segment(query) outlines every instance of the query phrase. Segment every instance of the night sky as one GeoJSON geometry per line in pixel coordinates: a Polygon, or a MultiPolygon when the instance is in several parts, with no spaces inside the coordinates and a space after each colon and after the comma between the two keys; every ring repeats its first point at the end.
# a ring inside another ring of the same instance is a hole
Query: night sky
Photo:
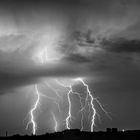
{"type": "MultiPolygon", "coordinates": [[[[140,33],[140,0],[49,0],[51,1],[43,0],[1,0],[0,3],[0,134],[4,134],[6,130],[11,134],[19,133],[22,134],[30,134],[32,130],[31,124],[26,131],[26,125],[30,119],[29,112],[33,105],[36,99],[34,85],[37,84],[41,93],[51,98],[55,98],[54,90],[43,84],[46,82],[59,92],[61,98],[57,100],[63,113],[58,111],[55,103],[48,99],[42,96],[40,102],[40,106],[35,113],[36,121],[38,125],[37,134],[41,134],[47,132],[54,132],[52,116],[52,110],[55,114],[58,119],[59,125],[58,131],[65,130],[64,121],[67,114],[67,108],[68,106],[66,96],[67,90],[56,84],[56,78],[64,83],[71,83],[73,78],[82,77],[89,86],[93,96],[97,97],[111,117],[106,116],[97,103],[94,104],[100,116],[100,120],[97,116],[95,122],[96,126],[94,129],[95,131],[104,130],[108,127],[116,127],[120,130],[125,129],[140,129],[140,112],[139,108],[140,104],[140,33]]],[[[80,128],[80,115],[75,115],[79,108],[79,102],[76,96],[71,97],[72,103],[72,113],[75,118],[71,124],[71,128],[80,128]]],[[[74,85],[74,90],[79,91],[84,96],[84,90],[81,84],[74,85]]],[[[84,130],[89,131],[88,120],[86,117],[84,123],[84,130]]]]}

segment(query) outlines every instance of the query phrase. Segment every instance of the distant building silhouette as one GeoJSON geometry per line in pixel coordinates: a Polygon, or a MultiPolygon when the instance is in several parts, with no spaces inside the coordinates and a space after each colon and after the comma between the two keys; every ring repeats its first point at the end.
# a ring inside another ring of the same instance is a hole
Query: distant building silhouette
{"type": "Polygon", "coordinates": [[[109,133],[113,130],[111,128],[107,128],[106,131],[106,132],[110,132],[109,133]]]}

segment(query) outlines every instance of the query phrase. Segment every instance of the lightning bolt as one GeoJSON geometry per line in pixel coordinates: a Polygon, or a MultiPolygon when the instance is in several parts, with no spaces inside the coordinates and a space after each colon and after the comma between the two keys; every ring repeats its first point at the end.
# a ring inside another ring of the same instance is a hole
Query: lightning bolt
{"type": "Polygon", "coordinates": [[[52,111],[51,113],[53,118],[54,124],[54,131],[57,132],[58,126],[58,124],[54,113],[52,111]]]}
{"type": "Polygon", "coordinates": [[[92,114],[91,121],[90,131],[93,132],[95,124],[95,119],[96,115],[99,116],[99,115],[96,110],[94,105],[94,101],[96,101],[96,102],[100,107],[103,112],[109,117],[110,117],[108,113],[104,108],[98,99],[93,97],[93,96],[90,90],[89,89],[88,83],[87,85],[82,78],[74,78],[76,79],[72,79],[76,82],[81,82],[86,89],[86,98],[82,98],[80,94],[81,93],[75,92],[73,90],[73,86],[71,85],[66,85],[63,83],[57,80],[56,81],[59,85],[65,88],[69,88],[67,95],[69,107],[68,110],[68,114],[65,121],[66,121],[66,128],[69,129],[70,129],[70,123],[72,119],[71,108],[71,104],[72,104],[70,99],[70,95],[72,94],[76,94],[79,98],[80,99],[80,103],[81,109],[80,108],[81,116],[81,131],[83,130],[83,126],[84,112],[86,109],[87,104],[89,108],[89,117],[91,115],[91,111],[90,110],[92,110],[92,114]],[[84,100],[84,104],[83,105],[82,100],[84,100]]]}
{"type": "MultiPolygon", "coordinates": [[[[37,128],[37,124],[35,120],[35,115],[34,114],[37,109],[40,105],[40,99],[42,95],[44,97],[51,100],[57,105],[59,112],[61,111],[60,108],[59,103],[58,103],[56,98],[50,97],[39,92],[38,86],[36,83],[35,88],[35,93],[37,96],[37,98],[34,104],[29,113],[30,117],[30,120],[27,124],[26,129],[28,129],[29,125],[32,124],[32,134],[35,135],[36,133],[37,128]]],[[[52,113],[53,119],[55,123],[55,129],[54,129],[56,133],[57,131],[57,123],[56,118],[53,112],[52,113]]],[[[59,97],[59,96],[56,90],[54,89],[46,82],[45,84],[54,91],[57,96],[59,97]]]]}
{"type": "Polygon", "coordinates": [[[71,111],[71,104],[70,95],[72,91],[72,87],[70,85],[70,89],[67,95],[69,107],[68,112],[68,116],[66,118],[66,128],[69,129],[70,129],[70,122],[72,118],[71,111]]]}
{"type": "Polygon", "coordinates": [[[69,105],[68,110],[68,114],[65,121],[66,123],[66,128],[69,129],[70,129],[70,121],[72,120],[71,109],[71,105],[70,94],[73,93],[72,86],[71,85],[67,86],[69,85],[65,85],[58,80],[55,81],[61,86],[65,88],[69,88],[67,95],[68,103],[69,105]]]}
{"type": "MultiPolygon", "coordinates": [[[[63,84],[59,81],[57,80],[58,83],[62,86],[66,88],[68,87],[69,89],[68,94],[67,94],[69,106],[68,115],[66,118],[66,128],[69,129],[70,129],[70,122],[72,117],[71,110],[71,104],[70,95],[71,93],[75,94],[79,94],[78,95],[80,99],[80,103],[82,107],[81,111],[84,110],[85,106],[83,108],[82,104],[80,94],[76,92],[73,92],[72,85],[67,86],[63,84]]],[[[73,80],[76,81],[80,81],[86,88],[88,94],[87,94],[88,96],[86,96],[86,100],[87,100],[89,96],[91,98],[90,104],[93,112],[92,116],[91,125],[91,132],[93,132],[93,127],[95,124],[96,109],[95,108],[93,103],[94,99],[89,89],[88,85],[84,82],[82,78],[77,78],[73,80]]],[[[83,131],[83,113],[82,115],[81,124],[82,128],[81,128],[83,131]]]]}
{"type": "MultiPolygon", "coordinates": [[[[91,132],[93,132],[93,129],[95,125],[95,118],[96,116],[100,117],[100,116],[97,112],[94,105],[94,101],[98,104],[101,109],[106,115],[108,118],[112,119],[110,115],[109,116],[109,112],[107,112],[101,103],[98,99],[93,97],[93,95],[92,95],[90,90],[89,89],[88,83],[87,85],[82,78],[77,78],[73,80],[78,81],[82,83],[86,88],[88,96],[86,97],[86,102],[88,98],[87,97],[90,97],[90,105],[88,102],[89,107],[91,107],[93,114],[92,112],[91,126],[91,132]]],[[[83,109],[86,107],[81,108],[83,109]]]]}
{"type": "MultiPolygon", "coordinates": [[[[83,129],[83,121],[84,117],[83,112],[84,111],[86,107],[86,103],[88,99],[88,94],[87,94],[85,102],[85,105],[83,105],[82,100],[83,99],[80,95],[80,93],[74,92],[73,89],[72,85],[66,85],[63,83],[57,80],[55,81],[61,86],[65,88],[69,88],[67,95],[68,102],[69,106],[68,110],[68,114],[65,121],[66,121],[66,128],[69,129],[70,129],[70,122],[72,121],[71,106],[72,102],[71,104],[70,96],[71,94],[75,94],[78,95],[78,96],[80,100],[80,102],[81,110],[80,110],[82,118],[81,116],[81,132],[83,129]]],[[[93,119],[95,118],[96,112],[96,111],[93,104],[93,98],[91,94],[90,93],[90,97],[92,97],[91,103],[93,111],[94,111],[94,114],[92,121],[91,131],[93,131],[93,127],[94,121],[93,119]]],[[[80,80],[84,81],[80,78],[76,78],[78,79],[74,79],[74,81],[80,81],[78,80],[82,81],[80,80]]]]}
{"type": "Polygon", "coordinates": [[[84,81],[82,78],[76,78],[75,81],[80,81],[86,88],[88,94],[90,98],[90,103],[92,110],[93,114],[92,112],[91,126],[91,132],[93,132],[93,128],[95,124],[95,119],[96,113],[97,113],[95,108],[94,105],[93,100],[94,102],[94,97],[92,96],[91,91],[90,91],[88,86],[84,81]]]}
{"type": "Polygon", "coordinates": [[[26,129],[28,129],[30,123],[31,125],[32,123],[32,134],[35,135],[36,133],[37,128],[37,124],[35,120],[34,114],[40,104],[40,93],[39,93],[37,85],[35,85],[35,93],[37,96],[37,98],[33,106],[33,109],[32,107],[29,113],[30,115],[30,120],[27,124],[26,129]]]}

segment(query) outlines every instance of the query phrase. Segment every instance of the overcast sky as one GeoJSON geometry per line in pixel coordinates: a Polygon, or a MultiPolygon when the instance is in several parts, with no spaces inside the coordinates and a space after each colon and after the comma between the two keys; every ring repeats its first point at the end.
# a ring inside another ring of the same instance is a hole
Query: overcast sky
{"type": "MultiPolygon", "coordinates": [[[[39,0],[23,0],[4,0],[0,2],[0,130],[3,134],[7,129],[10,134],[18,133],[25,134],[31,132],[24,129],[29,118],[26,116],[33,104],[35,99],[34,94],[34,84],[39,84],[39,85],[48,79],[65,78],[70,79],[78,77],[84,77],[95,97],[99,97],[99,99],[109,113],[110,111],[111,120],[99,109],[101,116],[101,122],[100,124],[97,118],[97,125],[95,130],[103,130],[107,127],[117,127],[120,129],[140,129],[140,124],[139,119],[140,115],[140,111],[138,108],[140,104],[139,100],[140,96],[140,73],[139,75],[140,67],[140,4],[140,0],[56,0],[45,1],[39,0]]],[[[38,133],[41,133],[52,130],[51,127],[46,118],[50,117],[50,111],[53,107],[46,99],[42,99],[42,113],[37,118],[39,126],[38,133]],[[46,120],[46,125],[42,124],[46,120]]],[[[52,91],[44,87],[40,87],[41,91],[50,96],[51,96],[52,91]]],[[[74,128],[80,127],[78,119],[73,125],[74,128]]]]}

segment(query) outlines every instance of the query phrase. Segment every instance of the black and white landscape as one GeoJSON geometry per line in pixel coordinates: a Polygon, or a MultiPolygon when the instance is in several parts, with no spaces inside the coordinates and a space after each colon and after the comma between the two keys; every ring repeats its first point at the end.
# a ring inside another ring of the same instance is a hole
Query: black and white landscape
{"type": "Polygon", "coordinates": [[[79,138],[86,134],[83,139],[91,138],[98,135],[102,139],[106,136],[110,135],[124,138],[124,135],[130,138],[129,134],[132,136],[139,135],[140,123],[139,119],[140,117],[140,27],[140,0],[0,0],[0,136],[4,137],[16,135],[16,137],[30,135],[34,137],[52,133],[64,139],[69,137],[69,135],[78,135],[79,138]],[[117,128],[118,130],[114,132],[100,132],[106,130],[106,128],[117,128]]]}

